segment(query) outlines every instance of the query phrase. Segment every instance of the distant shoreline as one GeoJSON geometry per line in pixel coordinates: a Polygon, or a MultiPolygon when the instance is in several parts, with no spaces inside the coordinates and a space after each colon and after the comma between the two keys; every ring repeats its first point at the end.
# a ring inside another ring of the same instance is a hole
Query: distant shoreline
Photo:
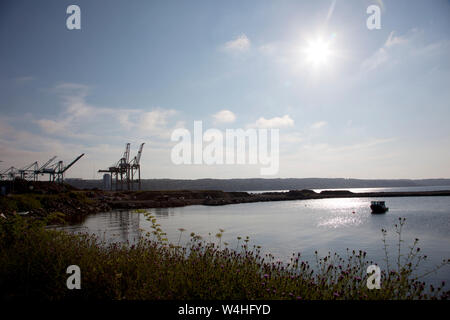
{"type": "Polygon", "coordinates": [[[442,196],[450,196],[450,190],[432,191],[390,192],[378,192],[356,193],[347,190],[331,191],[323,191],[319,193],[312,190],[293,190],[286,192],[269,192],[254,194],[243,192],[229,192],[209,190],[200,191],[198,190],[183,190],[177,191],[97,191],[95,197],[106,204],[113,209],[135,209],[158,208],[179,207],[195,205],[219,206],[233,204],[261,202],[306,200],[319,199],[348,198],[356,198],[367,197],[376,198],[399,197],[419,197],[442,196]]]}
{"type": "Polygon", "coordinates": [[[284,201],[339,198],[360,198],[367,197],[374,198],[409,197],[450,196],[450,190],[422,191],[374,192],[363,192],[357,193],[346,190],[324,190],[319,193],[309,189],[293,190],[286,192],[269,192],[259,193],[237,192],[229,192],[217,190],[170,190],[148,191],[113,191],[91,190],[80,190],[66,184],[42,182],[16,181],[15,188],[9,196],[0,196],[0,212],[8,215],[25,211],[28,216],[45,217],[56,212],[60,213],[66,222],[80,222],[88,215],[118,209],[126,210],[156,208],[180,207],[194,205],[216,206],[233,204],[276,201],[284,201]]]}
{"type": "MultiPolygon", "coordinates": [[[[365,188],[384,188],[407,187],[447,186],[450,190],[450,179],[441,178],[439,179],[358,179],[336,178],[264,178],[214,179],[206,178],[204,179],[142,179],[141,184],[141,190],[149,191],[168,190],[221,190],[229,192],[246,192],[250,191],[283,190],[322,189],[342,189],[365,188]]],[[[106,189],[101,179],[94,180],[72,179],[68,178],[65,182],[79,189],[90,189],[95,188],[102,189],[106,189]]]]}

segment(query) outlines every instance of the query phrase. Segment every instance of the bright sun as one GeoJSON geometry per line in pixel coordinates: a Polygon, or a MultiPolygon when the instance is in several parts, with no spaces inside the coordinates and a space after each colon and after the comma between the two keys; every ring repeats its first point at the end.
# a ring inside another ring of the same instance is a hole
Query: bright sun
{"type": "Polygon", "coordinates": [[[325,64],[329,62],[332,53],[329,42],[327,42],[320,38],[309,42],[307,47],[305,48],[304,53],[305,53],[307,62],[315,66],[320,66],[325,64]]]}

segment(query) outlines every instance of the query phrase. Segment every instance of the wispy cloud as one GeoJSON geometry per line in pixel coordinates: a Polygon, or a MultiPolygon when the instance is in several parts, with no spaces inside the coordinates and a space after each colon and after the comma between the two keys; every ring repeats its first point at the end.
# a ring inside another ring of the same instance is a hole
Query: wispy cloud
{"type": "Polygon", "coordinates": [[[157,136],[161,138],[163,137],[168,138],[170,129],[169,127],[169,118],[173,116],[178,112],[172,109],[167,109],[157,108],[149,112],[143,111],[138,112],[138,116],[140,120],[137,125],[140,130],[141,134],[153,135],[157,136]]]}
{"type": "Polygon", "coordinates": [[[241,35],[230,41],[226,42],[223,46],[223,47],[226,51],[235,52],[244,52],[249,50],[251,46],[251,43],[249,39],[245,34],[241,34],[241,35]]]}
{"type": "Polygon", "coordinates": [[[384,45],[387,48],[397,45],[402,44],[408,43],[409,39],[410,38],[398,36],[393,35],[396,33],[393,31],[389,34],[389,36],[384,45]]]}
{"type": "Polygon", "coordinates": [[[35,77],[31,76],[23,76],[19,77],[17,77],[13,80],[18,84],[22,84],[35,80],[35,77]]]}
{"type": "Polygon", "coordinates": [[[69,83],[63,83],[54,87],[53,90],[62,100],[63,110],[60,114],[53,118],[45,118],[35,119],[34,122],[46,133],[70,138],[87,139],[92,139],[98,137],[99,131],[104,135],[111,135],[115,133],[125,135],[136,130],[142,135],[149,135],[160,138],[168,136],[168,127],[169,118],[176,114],[176,110],[155,107],[150,110],[131,108],[115,108],[94,106],[88,103],[86,99],[91,88],[83,84],[69,83]]]}
{"type": "Polygon", "coordinates": [[[381,47],[373,54],[368,58],[362,62],[361,66],[364,71],[371,71],[381,66],[389,61],[391,57],[391,51],[394,47],[404,45],[410,42],[412,38],[418,30],[413,30],[409,36],[396,36],[394,31],[391,32],[382,47],[381,47]]]}
{"type": "Polygon", "coordinates": [[[396,35],[395,31],[390,32],[389,36],[382,46],[366,59],[362,63],[360,68],[364,71],[371,71],[388,64],[392,65],[405,60],[406,57],[420,54],[421,53],[427,53],[427,48],[442,48],[445,42],[440,41],[436,43],[426,44],[426,40],[424,38],[424,31],[413,27],[409,32],[404,35],[396,35]]]}

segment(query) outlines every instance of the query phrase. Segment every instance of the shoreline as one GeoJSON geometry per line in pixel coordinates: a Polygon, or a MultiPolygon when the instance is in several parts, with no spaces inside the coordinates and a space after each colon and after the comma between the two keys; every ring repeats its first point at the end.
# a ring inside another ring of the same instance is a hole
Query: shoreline
{"type": "Polygon", "coordinates": [[[323,191],[319,193],[306,189],[304,190],[292,190],[288,192],[268,192],[256,194],[252,194],[244,192],[204,191],[193,191],[189,190],[177,191],[123,191],[103,192],[101,198],[105,201],[112,207],[118,209],[133,209],[171,207],[176,207],[194,205],[205,205],[216,206],[232,204],[274,201],[283,201],[304,200],[334,198],[386,197],[406,197],[429,196],[450,196],[450,190],[431,191],[391,192],[378,192],[356,193],[347,190],[331,191],[323,191]]]}
{"type": "Polygon", "coordinates": [[[124,210],[158,208],[180,207],[194,205],[219,206],[233,204],[261,202],[343,198],[364,198],[415,197],[450,196],[450,190],[426,191],[380,192],[372,192],[356,193],[346,190],[324,190],[319,193],[309,189],[297,190],[291,190],[287,192],[266,192],[262,193],[234,192],[228,192],[217,190],[172,190],[150,191],[119,191],[81,190],[65,185],[59,185],[43,182],[30,182],[9,195],[0,197],[0,213],[7,215],[24,212],[29,216],[40,218],[44,218],[55,212],[62,213],[64,222],[80,222],[88,215],[116,209],[124,210]]]}

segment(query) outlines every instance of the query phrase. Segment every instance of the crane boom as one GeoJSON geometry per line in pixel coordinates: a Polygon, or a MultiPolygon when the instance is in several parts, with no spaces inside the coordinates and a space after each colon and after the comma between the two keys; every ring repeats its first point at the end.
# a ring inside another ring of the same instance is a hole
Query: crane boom
{"type": "Polygon", "coordinates": [[[64,173],[66,171],[74,164],[82,157],[84,156],[84,153],[80,155],[68,165],[64,167],[60,173],[64,173]]]}
{"type": "Polygon", "coordinates": [[[38,162],[36,161],[31,164],[20,169],[19,171],[24,171],[29,169],[34,166],[35,168],[36,169],[38,165],[38,162]]]}
{"type": "Polygon", "coordinates": [[[5,171],[0,172],[0,174],[5,174],[10,171],[14,171],[16,168],[13,166],[9,168],[4,170],[5,171]]]}
{"type": "Polygon", "coordinates": [[[128,143],[127,142],[126,147],[124,154],[124,157],[123,157],[126,161],[127,164],[129,161],[130,147],[130,143],[128,143]]]}
{"type": "Polygon", "coordinates": [[[136,159],[135,162],[135,164],[139,165],[137,164],[139,164],[143,149],[143,147],[145,143],[142,143],[140,146],[138,153],[135,159],[136,159]]]}
{"type": "Polygon", "coordinates": [[[42,170],[46,167],[58,157],[54,156],[45,163],[37,170],[38,172],[42,170]]]}

